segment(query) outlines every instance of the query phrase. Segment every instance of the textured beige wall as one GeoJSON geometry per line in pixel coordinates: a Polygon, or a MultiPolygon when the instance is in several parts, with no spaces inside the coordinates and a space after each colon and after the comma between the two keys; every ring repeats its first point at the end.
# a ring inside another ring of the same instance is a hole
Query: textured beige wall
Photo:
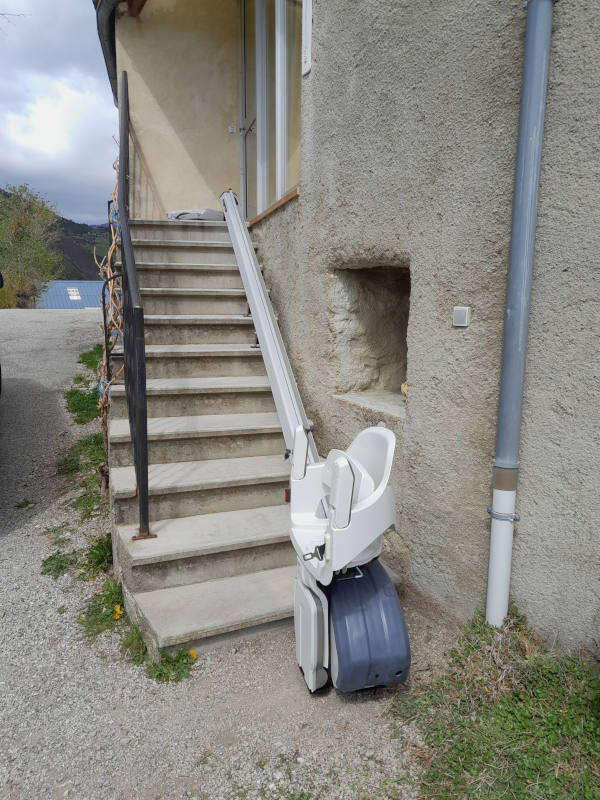
{"type": "MultiPolygon", "coordinates": [[[[383,420],[397,435],[398,447],[393,474],[400,534],[386,543],[392,561],[414,585],[466,616],[485,603],[491,486],[525,18],[520,1],[458,0],[425,4],[403,0],[314,0],[313,61],[311,73],[303,81],[300,198],[256,226],[265,272],[296,376],[322,452],[346,446],[362,427],[383,420]],[[407,343],[408,399],[396,410],[376,411],[336,398],[341,373],[330,309],[338,268],[401,265],[410,262],[411,290],[407,343]],[[452,329],[450,316],[455,303],[473,306],[473,322],[468,329],[452,329]]],[[[600,325],[598,253],[600,249],[600,41],[596,3],[556,3],[531,312],[518,499],[521,518],[514,546],[512,597],[542,635],[567,647],[583,646],[598,651],[600,636],[600,437],[598,348],[600,325]]]]}
{"type": "Polygon", "coordinates": [[[119,70],[128,70],[131,120],[137,143],[136,163],[140,180],[134,182],[133,214],[147,214],[148,210],[209,207],[219,208],[218,197],[223,190],[230,187],[237,191],[239,187],[239,147],[237,133],[228,133],[228,126],[237,124],[238,5],[236,0],[222,0],[216,3],[205,0],[153,0],[147,3],[139,17],[120,16],[117,25],[117,58],[119,70]]]}

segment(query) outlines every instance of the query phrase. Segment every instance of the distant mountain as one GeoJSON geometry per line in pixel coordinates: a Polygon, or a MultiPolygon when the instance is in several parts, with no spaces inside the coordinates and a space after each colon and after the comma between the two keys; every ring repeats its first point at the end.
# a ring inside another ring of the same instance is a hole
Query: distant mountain
{"type": "Polygon", "coordinates": [[[64,278],[76,280],[98,280],[98,272],[93,258],[94,246],[99,261],[106,255],[109,244],[109,231],[108,224],[102,225],[89,225],[75,222],[60,216],[58,220],[60,234],[57,246],[58,251],[62,254],[64,278]]]}
{"type": "MultiPolygon", "coordinates": [[[[98,271],[93,258],[94,246],[99,262],[106,255],[109,245],[110,237],[108,224],[100,225],[91,225],[75,222],[57,214],[59,233],[56,249],[62,256],[63,273],[60,277],[73,280],[98,280],[98,271]]],[[[9,193],[0,187],[0,196],[8,197],[9,193]]]]}

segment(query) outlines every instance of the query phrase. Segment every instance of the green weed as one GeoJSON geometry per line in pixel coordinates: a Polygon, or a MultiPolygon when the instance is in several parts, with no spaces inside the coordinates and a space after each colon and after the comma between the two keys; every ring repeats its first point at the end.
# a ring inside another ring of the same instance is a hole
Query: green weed
{"type": "Polygon", "coordinates": [[[156,664],[147,659],[146,662],[146,676],[158,682],[177,682],[185,677],[189,677],[191,667],[195,660],[190,651],[181,649],[173,656],[161,651],[160,657],[160,661],[156,664]]]}
{"type": "Polygon", "coordinates": [[[57,550],[42,561],[41,572],[42,575],[49,575],[55,579],[66,573],[69,569],[77,564],[79,557],[79,553],[75,550],[67,553],[57,550]]]}
{"type": "Polygon", "coordinates": [[[121,644],[121,649],[128,660],[139,666],[145,662],[147,655],[147,649],[138,626],[132,624],[123,636],[121,644]]]}
{"type": "Polygon", "coordinates": [[[59,460],[57,467],[59,474],[77,476],[81,479],[77,485],[82,491],[72,505],[80,511],[82,520],[97,516],[104,512],[104,502],[99,490],[98,469],[105,459],[102,436],[99,432],[82,438],[70,446],[63,458],[59,460]]]}
{"type": "Polygon", "coordinates": [[[43,531],[43,535],[50,540],[51,544],[58,548],[62,547],[69,542],[69,536],[66,535],[66,527],[64,523],[54,526],[50,526],[43,531]]]}
{"type": "Polygon", "coordinates": [[[80,424],[85,424],[100,416],[100,410],[98,404],[98,392],[94,385],[91,389],[85,390],[74,388],[67,390],[65,394],[67,410],[74,416],[75,423],[80,424]]]}
{"type": "Polygon", "coordinates": [[[103,463],[105,458],[101,433],[94,433],[84,437],[71,445],[68,449],[63,457],[58,461],[57,468],[59,473],[67,475],[82,471],[90,467],[96,470],[103,463]]]}
{"type": "Polygon", "coordinates": [[[92,473],[87,475],[78,485],[81,490],[80,495],[73,501],[73,507],[79,511],[82,520],[93,518],[99,516],[106,511],[104,502],[101,494],[99,490],[98,478],[96,474],[92,473]]]}
{"type": "Polygon", "coordinates": [[[82,364],[95,373],[98,369],[98,365],[103,356],[103,345],[100,343],[94,346],[92,350],[81,353],[79,357],[78,362],[82,364]]]}
{"type": "Polygon", "coordinates": [[[101,633],[117,626],[123,613],[123,597],[121,587],[112,578],[106,578],[100,592],[94,595],[87,601],[83,615],[77,618],[84,630],[85,635],[91,641],[95,640],[101,633]]]}
{"type": "Polygon", "coordinates": [[[90,382],[88,378],[87,378],[83,375],[79,374],[74,377],[73,381],[74,385],[84,386],[89,389],[89,384],[90,382]]]}
{"type": "Polygon", "coordinates": [[[150,659],[141,633],[138,627],[132,624],[124,634],[121,643],[121,650],[127,659],[138,666],[144,664],[147,677],[160,683],[171,682],[177,682],[190,675],[191,668],[196,658],[194,651],[180,650],[173,656],[161,651],[159,663],[155,664],[150,659]]]}
{"type": "Polygon", "coordinates": [[[106,535],[95,538],[85,554],[84,561],[85,575],[89,577],[94,577],[102,572],[108,572],[111,568],[113,563],[112,550],[111,534],[107,533],[106,535]]]}
{"type": "Polygon", "coordinates": [[[23,499],[16,504],[15,503],[15,508],[20,509],[27,509],[31,508],[35,506],[35,503],[26,498],[23,498],[23,499]]]}
{"type": "Polygon", "coordinates": [[[424,799],[510,800],[565,800],[576,797],[580,800],[597,800],[600,794],[600,681],[597,675],[578,658],[548,653],[527,626],[525,619],[513,610],[502,629],[498,631],[488,626],[481,614],[469,624],[451,657],[450,673],[412,696],[398,692],[391,712],[406,720],[414,720],[420,727],[426,747],[420,797],[424,799]]]}

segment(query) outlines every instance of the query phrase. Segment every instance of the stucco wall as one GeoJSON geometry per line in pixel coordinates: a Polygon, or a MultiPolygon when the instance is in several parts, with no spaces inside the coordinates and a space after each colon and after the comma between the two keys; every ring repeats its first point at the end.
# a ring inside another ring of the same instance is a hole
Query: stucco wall
{"type": "MultiPolygon", "coordinates": [[[[457,0],[418,3],[407,0],[314,0],[313,69],[303,80],[300,198],[256,226],[265,273],[309,416],[314,420],[320,451],[347,444],[363,426],[384,420],[399,438],[393,477],[398,505],[398,535],[387,542],[388,555],[411,583],[465,616],[484,604],[487,573],[491,484],[525,18],[520,1],[457,0]],[[407,339],[408,398],[393,414],[361,407],[337,398],[340,370],[331,323],[330,301],[337,268],[401,265],[410,263],[411,289],[407,339]],[[469,329],[452,329],[450,316],[454,304],[472,305],[474,318],[469,329]]],[[[541,634],[567,647],[583,646],[597,650],[600,637],[600,502],[599,498],[600,442],[598,343],[600,332],[598,257],[600,238],[600,31],[594,2],[556,3],[531,313],[518,501],[521,517],[514,548],[512,598],[541,634]]]]}
{"type": "Polygon", "coordinates": [[[117,59],[119,71],[125,69],[128,73],[130,97],[130,115],[136,139],[136,163],[139,167],[133,193],[134,215],[147,214],[148,210],[209,207],[219,208],[218,198],[224,188],[239,188],[238,133],[228,133],[228,125],[237,125],[238,6],[236,0],[222,0],[218,4],[207,0],[153,0],[147,3],[139,17],[120,16],[117,22],[117,59]]]}

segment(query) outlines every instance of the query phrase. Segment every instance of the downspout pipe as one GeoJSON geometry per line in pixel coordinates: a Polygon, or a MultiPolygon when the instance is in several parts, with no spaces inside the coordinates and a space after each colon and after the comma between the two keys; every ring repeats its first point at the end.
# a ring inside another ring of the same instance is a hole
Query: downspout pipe
{"type": "Polygon", "coordinates": [[[117,7],[122,0],[92,0],[94,6],[96,11],[98,34],[104,58],[108,76],[115,104],[118,105],[117,75],[117,68],[115,34],[115,24],[117,7]]]}
{"type": "Polygon", "coordinates": [[[537,214],[538,192],[542,148],[554,0],[530,0],[523,5],[527,11],[526,36],[514,192],[509,269],[508,273],[502,359],[493,482],[493,502],[488,512],[492,516],[486,610],[486,621],[497,628],[503,624],[508,608],[514,523],[519,519],[515,512],[518,476],[520,432],[532,272],[537,214]]]}

